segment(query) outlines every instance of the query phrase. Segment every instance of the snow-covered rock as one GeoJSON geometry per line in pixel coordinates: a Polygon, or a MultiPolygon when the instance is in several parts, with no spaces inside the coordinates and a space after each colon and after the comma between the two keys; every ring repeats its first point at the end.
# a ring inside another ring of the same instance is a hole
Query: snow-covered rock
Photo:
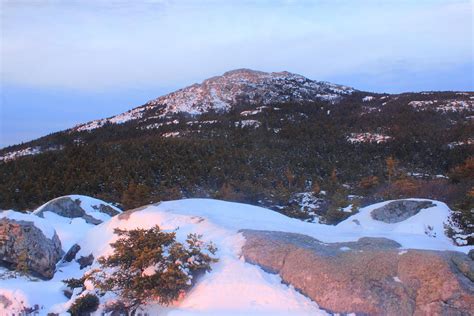
{"type": "Polygon", "coordinates": [[[423,209],[428,208],[435,206],[434,204],[429,201],[405,200],[398,200],[386,204],[382,206],[371,211],[371,216],[373,219],[387,223],[396,223],[401,222],[415,215],[423,209]]]}
{"type": "MultiPolygon", "coordinates": [[[[450,214],[450,210],[447,205],[441,202],[422,199],[407,199],[406,201],[424,201],[433,203],[433,206],[421,209],[414,215],[400,222],[388,223],[375,219],[372,214],[373,211],[381,208],[395,201],[388,201],[375,204],[366,207],[362,209],[357,213],[335,226],[344,230],[348,229],[359,232],[368,237],[384,237],[393,239],[401,244],[406,248],[441,250],[448,250],[449,248],[439,247],[443,244],[453,244],[452,240],[445,235],[445,224],[447,224],[450,214]],[[423,235],[426,237],[422,242],[418,237],[423,235]]],[[[463,251],[461,246],[458,250],[463,251]]],[[[471,248],[464,248],[468,250],[471,248]]]]}
{"type": "Polygon", "coordinates": [[[0,260],[9,263],[9,267],[15,268],[19,256],[27,255],[28,268],[34,273],[46,278],[53,277],[56,263],[60,260],[65,251],[69,250],[78,241],[85,236],[90,229],[96,225],[108,220],[115,215],[121,213],[121,210],[112,205],[100,200],[85,196],[77,195],[71,195],[54,199],[44,204],[31,213],[22,213],[14,211],[6,211],[0,212],[0,260]]]}
{"type": "Polygon", "coordinates": [[[0,213],[0,263],[7,264],[7,267],[15,267],[20,264],[26,265],[22,268],[28,270],[41,277],[49,279],[53,277],[55,270],[56,264],[60,259],[63,253],[60,240],[54,230],[44,221],[32,215],[18,214],[12,211],[9,211],[0,213]]]}
{"type": "Polygon", "coordinates": [[[114,206],[101,200],[82,195],[68,195],[51,200],[36,209],[31,215],[37,218],[44,218],[56,231],[62,243],[65,253],[94,226],[108,220],[113,216],[121,213],[121,210],[114,206]]]}
{"type": "Polygon", "coordinates": [[[85,196],[73,195],[65,196],[54,199],[44,204],[32,213],[40,217],[44,217],[50,215],[46,213],[53,213],[65,218],[83,218],[87,223],[96,225],[101,223],[105,220],[107,220],[112,216],[119,214],[121,211],[117,208],[100,200],[85,196]]]}

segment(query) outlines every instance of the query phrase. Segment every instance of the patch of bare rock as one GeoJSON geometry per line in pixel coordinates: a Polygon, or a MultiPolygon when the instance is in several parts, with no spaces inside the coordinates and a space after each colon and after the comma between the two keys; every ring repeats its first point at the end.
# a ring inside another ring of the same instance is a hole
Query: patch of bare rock
{"type": "Polygon", "coordinates": [[[374,209],[371,213],[372,218],[386,223],[397,223],[405,220],[419,213],[422,209],[429,208],[435,206],[431,201],[405,200],[397,200],[386,204],[380,208],[374,209]]]}
{"type": "Polygon", "coordinates": [[[325,243],[311,237],[300,234],[270,231],[241,230],[246,240],[241,252],[247,262],[258,265],[267,271],[279,274],[284,282],[290,284],[317,303],[323,309],[336,313],[354,313],[362,315],[471,315],[474,310],[474,261],[468,256],[462,253],[449,251],[407,250],[399,249],[400,245],[394,241],[383,238],[362,238],[355,242],[325,243]]]}

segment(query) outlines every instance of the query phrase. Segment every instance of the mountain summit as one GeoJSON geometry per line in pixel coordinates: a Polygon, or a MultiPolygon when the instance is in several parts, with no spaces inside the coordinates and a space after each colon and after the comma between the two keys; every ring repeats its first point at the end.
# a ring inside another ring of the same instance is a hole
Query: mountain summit
{"type": "Polygon", "coordinates": [[[77,126],[72,130],[78,131],[95,129],[108,123],[118,124],[133,120],[142,118],[146,112],[156,111],[156,117],[163,117],[167,115],[182,112],[194,115],[205,113],[210,111],[227,112],[237,103],[256,104],[266,104],[290,102],[309,102],[317,100],[324,100],[335,102],[343,96],[355,92],[353,88],[326,82],[311,80],[303,76],[285,71],[269,73],[247,69],[237,69],[205,80],[200,84],[195,84],[152,100],[142,106],[110,118],[97,120],[77,126]]]}
{"type": "Polygon", "coordinates": [[[166,105],[166,112],[187,112],[193,114],[199,114],[211,110],[228,110],[233,105],[240,101],[252,104],[262,104],[279,103],[291,101],[296,102],[314,101],[316,99],[336,100],[342,95],[351,93],[355,90],[347,87],[324,82],[313,81],[303,76],[284,71],[269,73],[247,69],[237,69],[225,73],[221,76],[212,77],[200,84],[196,84],[148,102],[149,105],[166,105]]]}

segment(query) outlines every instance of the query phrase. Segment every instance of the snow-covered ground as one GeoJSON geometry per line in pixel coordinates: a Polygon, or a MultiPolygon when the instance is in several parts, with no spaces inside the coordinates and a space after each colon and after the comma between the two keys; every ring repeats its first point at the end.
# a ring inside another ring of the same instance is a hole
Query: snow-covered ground
{"type": "Polygon", "coordinates": [[[241,120],[237,122],[235,122],[235,126],[238,127],[244,128],[247,127],[256,128],[260,127],[261,123],[261,122],[257,120],[253,120],[250,119],[246,120],[241,120]]]}
{"type": "MultiPolygon", "coordinates": [[[[244,238],[238,231],[242,229],[252,229],[282,231],[305,234],[326,242],[354,241],[365,236],[390,238],[401,244],[403,248],[468,251],[474,247],[457,247],[444,234],[443,224],[449,215],[449,209],[444,203],[433,201],[437,206],[426,209],[402,222],[391,224],[380,222],[371,218],[370,211],[389,202],[378,203],[361,209],[359,213],[335,226],[304,222],[264,208],[249,205],[206,199],[186,199],[147,206],[142,210],[121,216],[116,216],[100,225],[91,227],[83,232],[76,241],[82,246],[78,256],[86,256],[92,253],[95,258],[109,254],[112,250],[109,244],[115,240],[114,229],[152,228],[155,224],[167,231],[177,230],[177,240],[184,241],[188,233],[203,234],[203,241],[213,241],[218,248],[217,255],[220,261],[212,266],[212,271],[204,275],[190,292],[181,300],[166,308],[151,304],[148,308],[149,314],[154,315],[161,311],[171,315],[320,315],[326,314],[313,302],[290,286],[282,284],[279,276],[266,273],[257,266],[246,263],[240,254],[244,238]]],[[[24,302],[28,306],[38,305],[45,307],[39,311],[42,316],[50,312],[62,313],[66,311],[71,302],[61,293],[63,279],[82,276],[85,270],[80,271],[77,262],[68,263],[61,263],[57,265],[58,270],[52,280],[32,282],[24,277],[20,277],[1,280],[0,293],[24,302]]],[[[58,229],[63,225],[62,220],[49,216],[52,226],[58,229]]],[[[0,313],[13,313],[15,309],[11,309],[0,313]]]]}
{"type": "Polygon", "coordinates": [[[272,109],[268,106],[259,106],[261,107],[256,107],[256,109],[255,110],[251,110],[243,111],[239,114],[242,116],[251,116],[256,115],[263,112],[266,109],[272,109]]]}
{"type": "Polygon", "coordinates": [[[142,119],[144,112],[150,108],[146,106],[142,106],[112,117],[91,121],[87,123],[78,125],[74,127],[70,130],[71,132],[76,131],[90,131],[101,127],[107,124],[122,124],[132,120],[142,119]]]}
{"type": "Polygon", "coordinates": [[[38,146],[34,147],[29,147],[22,149],[14,151],[12,151],[0,156],[0,161],[8,162],[9,161],[25,156],[37,155],[48,151],[61,150],[64,148],[61,146],[55,146],[48,148],[42,148],[38,146]]]}
{"type": "Polygon", "coordinates": [[[6,161],[13,160],[15,159],[23,156],[36,155],[41,153],[41,149],[38,147],[27,147],[27,148],[15,151],[9,152],[2,156],[0,156],[0,161],[6,161]]]}
{"type": "Polygon", "coordinates": [[[447,145],[448,147],[448,148],[452,149],[458,146],[474,145],[474,138],[470,138],[463,141],[460,141],[452,142],[447,145]]]}
{"type": "Polygon", "coordinates": [[[141,128],[144,129],[157,129],[163,126],[166,126],[179,124],[179,120],[175,119],[176,120],[168,121],[169,122],[156,123],[150,124],[143,127],[141,128]]]}
{"type": "Polygon", "coordinates": [[[375,99],[375,97],[373,96],[366,96],[361,100],[364,102],[369,102],[375,99]]]}
{"type": "Polygon", "coordinates": [[[175,132],[171,132],[163,133],[161,136],[165,138],[176,137],[177,137],[181,134],[180,133],[179,131],[175,132]]]}
{"type": "Polygon", "coordinates": [[[474,107],[474,102],[469,100],[446,100],[442,101],[434,100],[430,100],[426,101],[412,101],[407,104],[418,110],[434,109],[441,112],[454,112],[471,111],[474,107]]]}
{"type": "Polygon", "coordinates": [[[384,143],[393,139],[392,138],[391,136],[385,135],[378,133],[371,133],[367,132],[365,133],[352,133],[347,137],[347,141],[351,143],[378,143],[376,144],[384,143]]]}

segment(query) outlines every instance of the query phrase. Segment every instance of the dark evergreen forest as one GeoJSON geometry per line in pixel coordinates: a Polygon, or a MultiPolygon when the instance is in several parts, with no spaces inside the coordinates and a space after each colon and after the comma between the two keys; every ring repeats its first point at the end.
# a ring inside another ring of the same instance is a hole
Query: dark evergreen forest
{"type": "Polygon", "coordinates": [[[303,216],[290,207],[289,201],[294,193],[312,190],[326,190],[330,197],[343,188],[346,194],[356,194],[362,197],[361,204],[389,198],[406,197],[436,198],[464,211],[464,218],[473,218],[470,212],[473,196],[473,145],[449,146],[450,143],[472,138],[474,126],[467,112],[442,112],[431,109],[419,111],[408,104],[410,100],[437,99],[460,99],[459,95],[447,92],[431,94],[413,94],[391,95],[383,104],[379,95],[374,102],[361,102],[362,93],[355,93],[336,104],[323,101],[305,104],[275,104],[250,117],[241,117],[241,111],[256,108],[245,103],[235,106],[230,113],[209,113],[193,117],[181,114],[155,120],[150,112],[147,118],[118,125],[108,125],[92,131],[74,132],[68,131],[52,134],[27,144],[6,148],[4,152],[27,146],[39,146],[43,148],[63,148],[0,163],[0,208],[27,210],[58,196],[69,194],[84,194],[115,202],[127,209],[152,202],[187,197],[211,197],[267,206],[286,205],[281,211],[293,216],[303,216]],[[349,134],[359,132],[389,134],[393,139],[384,143],[351,143],[346,140],[349,134]],[[164,125],[157,129],[145,129],[144,125],[165,120],[177,120],[177,124],[164,125]],[[244,119],[259,120],[260,127],[243,127],[238,123],[244,119]],[[180,132],[177,137],[161,137],[165,132],[180,132]],[[212,124],[199,124],[195,122],[216,121],[212,124]],[[413,178],[410,173],[423,174],[413,178]],[[448,175],[449,179],[440,177],[435,175],[448,175]]]}

